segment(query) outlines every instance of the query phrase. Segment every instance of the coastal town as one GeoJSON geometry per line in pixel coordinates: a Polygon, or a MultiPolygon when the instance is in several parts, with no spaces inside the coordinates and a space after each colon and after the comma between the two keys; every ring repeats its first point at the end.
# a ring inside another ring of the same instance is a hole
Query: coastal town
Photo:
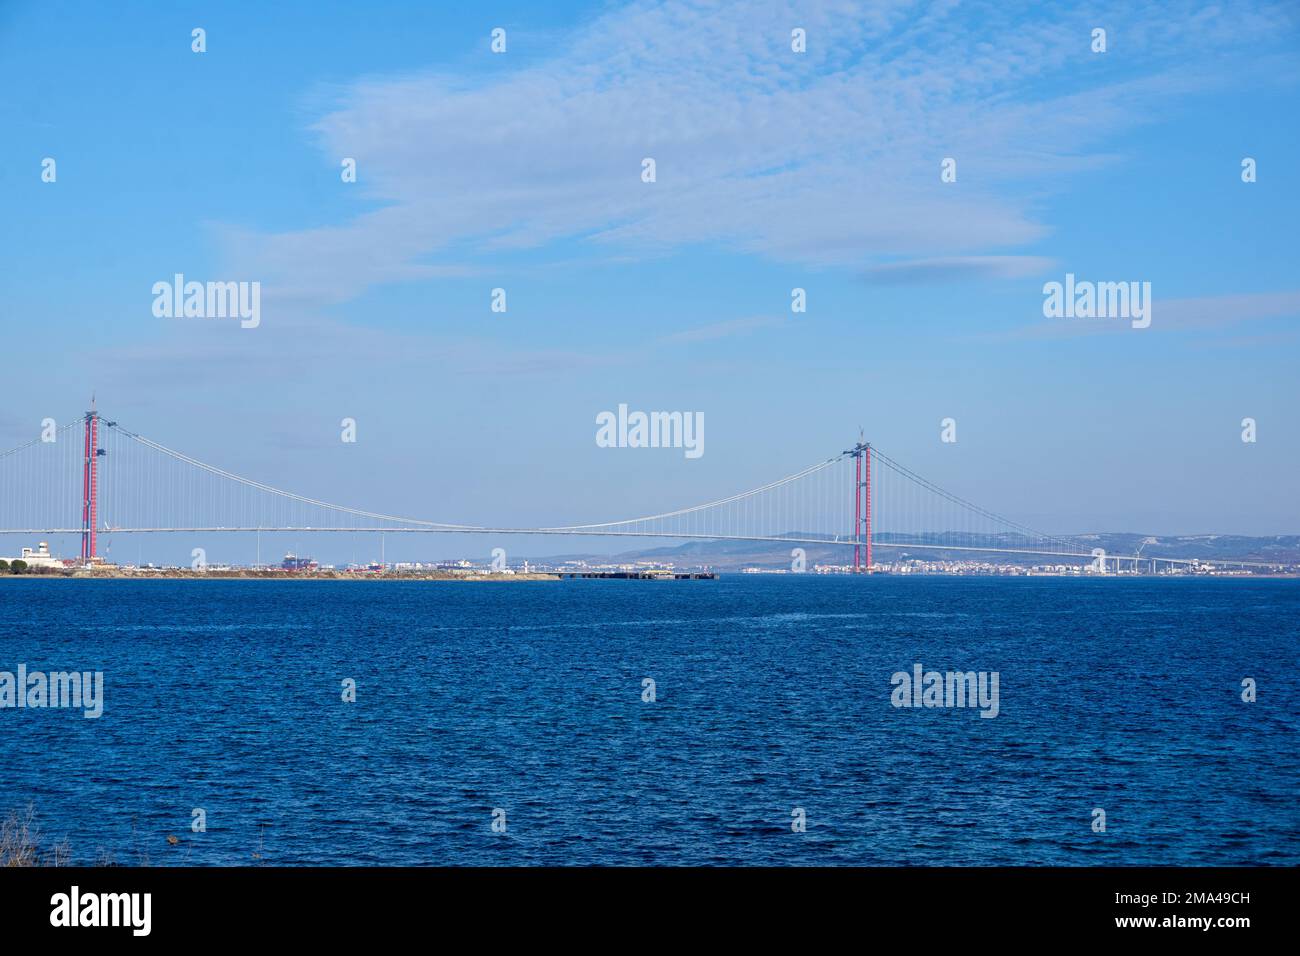
{"type": "Polygon", "coordinates": [[[187,566],[149,563],[112,563],[100,555],[88,561],[53,555],[48,542],[40,541],[35,547],[23,546],[16,558],[0,557],[0,576],[30,575],[75,578],[175,578],[214,577],[260,579],[548,580],[567,578],[680,579],[712,578],[723,572],[750,575],[849,575],[858,574],[920,576],[1087,577],[1109,576],[1212,576],[1217,577],[1300,576],[1300,565],[1261,566],[1192,560],[1173,562],[1166,559],[1131,560],[1108,558],[1103,565],[1094,560],[1080,559],[1027,564],[1000,561],[903,558],[873,562],[869,568],[855,572],[852,564],[816,563],[806,566],[748,563],[734,567],[649,560],[523,559],[512,565],[502,560],[479,562],[463,559],[423,562],[367,562],[337,566],[288,552],[279,563],[241,565],[197,560],[187,566]]]}

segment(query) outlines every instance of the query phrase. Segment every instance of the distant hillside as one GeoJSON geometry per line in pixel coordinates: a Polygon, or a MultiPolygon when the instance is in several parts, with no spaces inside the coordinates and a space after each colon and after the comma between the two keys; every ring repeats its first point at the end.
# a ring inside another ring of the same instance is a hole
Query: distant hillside
{"type": "Polygon", "coordinates": [[[1224,535],[1151,536],[1131,533],[1104,533],[1092,535],[1075,535],[1074,539],[1105,550],[1109,553],[1134,554],[1139,552],[1145,557],[1197,558],[1227,561],[1235,560],[1300,564],[1300,535],[1282,535],[1263,537],[1224,535]]]}
{"type": "MultiPolygon", "coordinates": [[[[1225,561],[1235,560],[1300,565],[1300,534],[1265,537],[1218,535],[1154,536],[1132,533],[1101,533],[1071,536],[1085,551],[1100,547],[1110,554],[1225,561]]],[[[790,566],[792,547],[773,543],[716,540],[687,542],[681,545],[603,555],[572,555],[540,561],[556,561],[579,558],[601,563],[616,562],[653,561],[691,566],[704,565],[724,570],[748,567],[781,568],[790,566]]],[[[1031,565],[1057,562],[1044,556],[917,549],[910,551],[905,547],[876,547],[875,561],[892,561],[901,557],[928,560],[994,560],[1003,564],[1031,565]]],[[[802,544],[809,569],[816,564],[851,564],[852,547],[802,544]]],[[[1083,562],[1084,558],[1064,559],[1058,563],[1083,562]]]]}

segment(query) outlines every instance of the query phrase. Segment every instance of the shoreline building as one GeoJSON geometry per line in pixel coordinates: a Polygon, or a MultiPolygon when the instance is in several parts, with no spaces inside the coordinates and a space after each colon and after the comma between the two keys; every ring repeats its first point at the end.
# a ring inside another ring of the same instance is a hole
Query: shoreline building
{"type": "Polygon", "coordinates": [[[16,558],[6,558],[11,563],[16,560],[21,560],[30,568],[56,568],[62,570],[65,566],[63,560],[52,555],[47,542],[41,541],[37,548],[23,547],[20,555],[16,558]]]}

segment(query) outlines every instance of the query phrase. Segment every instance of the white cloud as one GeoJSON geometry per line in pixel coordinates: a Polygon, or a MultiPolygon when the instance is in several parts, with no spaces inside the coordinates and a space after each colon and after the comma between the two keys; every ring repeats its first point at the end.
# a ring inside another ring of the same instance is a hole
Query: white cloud
{"type": "MultiPolygon", "coordinates": [[[[1200,333],[1220,331],[1240,324],[1300,316],[1300,290],[1260,293],[1237,293],[1224,295],[1162,299],[1156,289],[1151,301],[1152,321],[1143,334],[1154,332],[1183,332],[1200,333]]],[[[989,340],[1028,339],[1058,339],[1100,334],[1133,334],[1129,321],[1103,317],[1090,318],[1038,318],[1032,323],[1014,330],[983,336],[989,340]]],[[[1260,336],[1259,343],[1266,343],[1270,339],[1260,336]]]]}
{"type": "Polygon", "coordinates": [[[482,257],[578,237],[601,247],[602,255],[655,252],[704,242],[807,265],[863,267],[900,257],[969,263],[1040,240],[1051,231],[1033,213],[1044,191],[1108,157],[1091,152],[1166,99],[1204,81],[1182,59],[1196,48],[1225,47],[1268,34],[1274,15],[1257,11],[1225,13],[1173,4],[1151,14],[1050,12],[1025,23],[999,5],[919,7],[901,2],[705,4],[671,0],[608,12],[581,28],[552,57],[514,68],[500,57],[491,72],[468,77],[437,73],[360,80],[343,90],[340,105],[313,125],[325,157],[355,156],[362,174],[355,188],[384,206],[340,225],[272,235],[239,233],[230,254],[254,264],[272,293],[330,303],[355,297],[371,284],[452,276],[482,257]],[[1123,52],[1100,64],[1087,49],[1090,28],[1098,18],[1117,25],[1123,52]],[[958,183],[940,184],[938,163],[946,155],[958,159],[958,183]],[[807,30],[808,54],[790,52],[791,27],[807,30]],[[657,161],[658,183],[640,182],[641,159],[657,161]],[[1168,26],[1199,17],[1195,31],[1168,26]]]}
{"type": "Polygon", "coordinates": [[[911,260],[887,263],[869,268],[864,277],[870,282],[884,285],[949,282],[985,279],[1014,279],[1040,274],[1054,265],[1054,259],[1034,256],[962,256],[911,260]]]}

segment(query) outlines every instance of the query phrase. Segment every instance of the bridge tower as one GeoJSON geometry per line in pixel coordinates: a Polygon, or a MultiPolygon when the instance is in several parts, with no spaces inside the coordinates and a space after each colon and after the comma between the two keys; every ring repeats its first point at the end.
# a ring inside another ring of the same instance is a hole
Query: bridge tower
{"type": "Polygon", "coordinates": [[[863,449],[864,466],[863,507],[864,521],[863,536],[865,543],[865,570],[869,573],[872,566],[872,524],[871,501],[871,471],[872,453],[870,443],[865,443],[863,449]]]}
{"type": "Polygon", "coordinates": [[[872,564],[871,515],[871,445],[861,440],[860,434],[860,440],[849,453],[855,458],[854,505],[854,573],[869,572],[872,564]],[[866,562],[864,567],[862,560],[864,550],[866,562]]]}
{"type": "Polygon", "coordinates": [[[98,429],[99,417],[92,397],[92,409],[85,414],[84,441],[83,494],[81,560],[83,564],[92,562],[96,556],[97,546],[97,504],[98,492],[97,457],[104,452],[98,448],[98,429]]]}

